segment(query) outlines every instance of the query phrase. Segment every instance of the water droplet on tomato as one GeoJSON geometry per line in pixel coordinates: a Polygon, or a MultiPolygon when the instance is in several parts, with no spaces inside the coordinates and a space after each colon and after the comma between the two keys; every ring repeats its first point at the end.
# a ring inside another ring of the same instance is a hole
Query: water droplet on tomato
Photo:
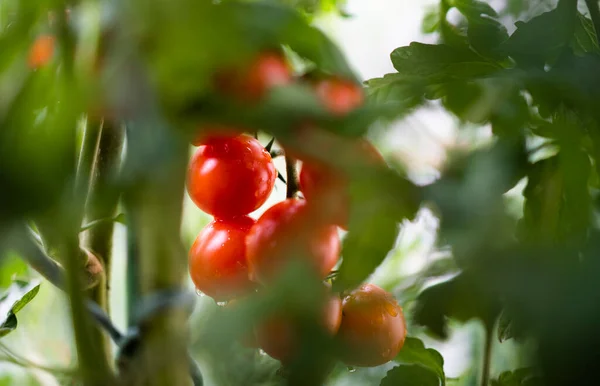
{"type": "Polygon", "coordinates": [[[223,307],[227,305],[227,301],[217,301],[216,304],[221,307],[223,307]]]}

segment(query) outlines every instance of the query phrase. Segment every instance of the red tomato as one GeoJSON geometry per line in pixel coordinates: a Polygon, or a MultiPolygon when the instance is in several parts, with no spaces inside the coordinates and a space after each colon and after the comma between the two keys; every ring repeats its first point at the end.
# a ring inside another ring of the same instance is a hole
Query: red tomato
{"type": "Polygon", "coordinates": [[[197,289],[219,301],[228,300],[251,291],[255,288],[255,284],[249,280],[246,259],[246,253],[245,238],[255,221],[247,216],[242,216],[227,220],[221,220],[217,219],[208,224],[198,235],[189,253],[189,265],[190,275],[197,289]]]}
{"type": "MultiPolygon", "coordinates": [[[[291,315],[287,315],[279,313],[270,317],[256,329],[256,339],[260,347],[270,356],[283,362],[289,362],[298,350],[301,343],[299,339],[301,335],[299,319],[291,315]]],[[[327,334],[333,337],[339,329],[342,317],[341,310],[341,301],[339,297],[334,295],[330,295],[324,302],[322,310],[318,316],[319,320],[315,321],[322,330],[327,334]]]]}
{"type": "Polygon", "coordinates": [[[260,54],[250,63],[246,69],[242,71],[238,71],[231,69],[222,69],[216,74],[215,79],[217,89],[225,94],[232,95],[251,101],[256,101],[263,97],[271,88],[287,84],[292,81],[292,74],[291,69],[283,55],[275,52],[268,51],[260,54]]]}
{"type": "Polygon", "coordinates": [[[55,48],[55,40],[54,36],[50,35],[40,35],[34,42],[29,52],[28,60],[28,64],[30,68],[35,69],[43,66],[50,62],[54,54],[55,48]]]}
{"type": "MultiPolygon", "coordinates": [[[[341,171],[327,166],[313,160],[308,160],[303,162],[299,177],[300,188],[308,202],[312,202],[318,200],[323,202],[318,206],[329,212],[332,217],[333,222],[344,229],[347,229],[350,203],[350,198],[348,192],[348,177],[341,171]]],[[[362,155],[365,159],[376,164],[385,164],[384,159],[375,147],[369,142],[363,139],[356,141],[357,153],[362,155]]]]}
{"type": "Polygon", "coordinates": [[[268,198],[274,186],[277,175],[276,170],[270,155],[256,139],[246,135],[237,136],[212,136],[206,139],[193,156],[189,166],[187,181],[187,187],[190,197],[200,209],[219,218],[229,218],[247,214],[259,208],[268,198]]]}
{"type": "Polygon", "coordinates": [[[312,211],[305,200],[293,199],[287,199],[268,209],[258,220],[251,230],[247,238],[247,257],[251,278],[256,281],[267,282],[273,279],[294,256],[291,252],[308,259],[308,262],[321,277],[326,277],[337,262],[340,251],[340,240],[335,226],[318,220],[319,214],[312,211]]]}
{"type": "Polygon", "coordinates": [[[261,97],[270,89],[274,87],[284,85],[290,83],[292,79],[291,69],[283,56],[277,53],[269,52],[265,52],[258,56],[254,62],[250,66],[244,80],[245,91],[250,98],[257,99],[261,97]]]}
{"type": "Polygon", "coordinates": [[[365,284],[343,299],[342,314],[342,322],[338,334],[342,347],[341,358],[344,363],[350,366],[373,367],[383,364],[393,359],[403,347],[407,332],[404,315],[402,309],[391,294],[372,284],[365,284]]]}
{"type": "Polygon", "coordinates": [[[361,87],[355,83],[347,80],[333,77],[315,82],[315,91],[318,97],[329,111],[333,114],[338,115],[344,115],[361,106],[364,101],[364,95],[361,87]]]}

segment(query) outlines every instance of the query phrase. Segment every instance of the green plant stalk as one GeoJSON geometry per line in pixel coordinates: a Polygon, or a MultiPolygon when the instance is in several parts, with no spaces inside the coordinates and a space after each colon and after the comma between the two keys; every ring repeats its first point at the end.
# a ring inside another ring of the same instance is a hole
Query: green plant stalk
{"type": "Polygon", "coordinates": [[[588,8],[595,30],[597,39],[600,44],[600,7],[598,3],[598,0],[585,0],[587,8],[588,8]]]}
{"type": "Polygon", "coordinates": [[[136,242],[137,234],[134,224],[130,221],[128,221],[127,230],[127,251],[126,274],[126,297],[127,319],[127,326],[132,327],[135,323],[134,315],[135,311],[135,306],[140,298],[140,281],[138,277],[137,270],[139,259],[139,253],[136,242]]]}
{"type": "Polygon", "coordinates": [[[60,252],[64,259],[67,276],[66,281],[66,288],[69,295],[72,318],[73,329],[75,337],[78,356],[79,367],[84,385],[102,385],[113,384],[112,374],[108,360],[103,353],[103,338],[99,330],[93,325],[85,306],[85,294],[82,290],[83,285],[80,273],[81,266],[79,254],[80,250],[78,237],[69,237],[62,246],[60,252]]]}
{"type": "MultiPolygon", "coordinates": [[[[187,144],[169,133],[167,128],[155,122],[137,122],[128,128],[128,157],[127,165],[131,168],[137,155],[151,151],[160,158],[149,174],[146,165],[138,170],[135,181],[125,198],[128,222],[132,230],[130,244],[133,257],[144,256],[130,261],[128,276],[134,277],[137,284],[133,290],[135,294],[139,293],[138,303],[130,305],[132,310],[161,291],[181,291],[187,265],[186,255],[180,240],[180,230],[183,207],[184,184],[187,159],[187,144]],[[142,137],[158,139],[154,142],[143,141],[142,137]]],[[[125,368],[120,369],[124,384],[143,385],[188,385],[190,381],[187,347],[187,312],[183,307],[173,304],[172,309],[147,316],[138,324],[142,337],[140,346],[125,368]]]]}
{"type": "Polygon", "coordinates": [[[493,340],[493,324],[485,326],[485,337],[484,348],[482,369],[480,386],[488,386],[489,382],[492,350],[493,340]]]}
{"type": "MultiPolygon", "coordinates": [[[[119,195],[117,190],[112,187],[112,181],[115,177],[120,167],[124,140],[124,132],[120,126],[104,122],[101,132],[97,154],[95,158],[94,167],[90,181],[91,183],[87,206],[87,216],[89,220],[114,217],[118,207],[119,195]]],[[[84,233],[83,244],[99,258],[103,268],[98,284],[91,288],[88,292],[89,297],[110,315],[109,308],[109,292],[111,265],[111,257],[114,228],[114,221],[104,221],[97,224],[84,233]]],[[[108,336],[103,335],[104,344],[102,346],[104,354],[108,361],[112,361],[112,347],[108,336]]]]}
{"type": "MultiPolygon", "coordinates": [[[[99,385],[114,384],[114,379],[108,361],[102,354],[101,348],[103,340],[99,330],[94,326],[86,309],[82,270],[82,254],[79,242],[79,229],[82,222],[87,192],[86,186],[89,182],[88,178],[90,169],[78,169],[81,173],[75,181],[72,192],[66,195],[58,207],[60,216],[56,218],[58,231],[60,242],[57,242],[57,256],[60,256],[66,271],[66,288],[69,295],[72,325],[77,349],[79,369],[84,385],[99,385]]],[[[74,73],[74,57],[75,37],[69,27],[65,12],[57,12],[57,35],[59,39],[60,52],[66,81],[70,83],[69,88],[74,95],[81,95],[74,73]]],[[[93,163],[93,156],[86,154],[81,154],[84,158],[78,166],[87,167],[87,161],[93,163]]],[[[85,150],[93,148],[93,142],[90,138],[90,145],[84,143],[85,150]]]]}

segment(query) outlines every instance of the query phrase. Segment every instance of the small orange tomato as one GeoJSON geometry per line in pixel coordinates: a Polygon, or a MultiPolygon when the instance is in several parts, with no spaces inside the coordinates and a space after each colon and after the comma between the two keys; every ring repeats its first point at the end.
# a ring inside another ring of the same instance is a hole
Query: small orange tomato
{"type": "Polygon", "coordinates": [[[215,75],[215,85],[217,90],[227,95],[234,96],[246,101],[253,102],[260,100],[271,88],[287,84],[292,81],[292,74],[291,69],[285,58],[281,53],[267,51],[260,54],[248,64],[246,68],[242,70],[230,69],[220,69],[215,75]]]}
{"type": "Polygon", "coordinates": [[[340,355],[343,362],[349,366],[372,367],[386,363],[395,357],[403,346],[407,333],[405,319],[402,309],[392,295],[379,287],[372,284],[366,284],[358,288],[343,299],[342,312],[342,320],[338,335],[342,348],[340,355]]]}
{"type": "MultiPolygon", "coordinates": [[[[260,348],[272,357],[285,363],[293,360],[295,354],[299,349],[301,334],[299,320],[292,315],[280,314],[276,314],[271,316],[256,328],[256,338],[260,348]]],[[[341,299],[336,295],[328,295],[329,297],[323,301],[323,307],[318,316],[318,320],[314,321],[327,335],[333,337],[339,329],[341,320],[341,299]]]]}
{"type": "Polygon", "coordinates": [[[30,49],[28,59],[28,64],[31,69],[36,69],[45,65],[50,62],[54,54],[55,48],[55,37],[51,35],[40,35],[34,42],[30,49]]]}
{"type": "Polygon", "coordinates": [[[314,86],[315,90],[317,96],[328,110],[333,114],[338,115],[344,115],[361,106],[364,101],[364,95],[361,87],[355,83],[341,78],[333,77],[317,81],[314,86]]]}

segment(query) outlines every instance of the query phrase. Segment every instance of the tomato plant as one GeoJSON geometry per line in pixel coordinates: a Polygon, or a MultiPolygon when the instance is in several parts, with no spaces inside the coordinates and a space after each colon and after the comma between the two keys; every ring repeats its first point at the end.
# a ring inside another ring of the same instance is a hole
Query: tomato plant
{"type": "Polygon", "coordinates": [[[600,316],[597,299],[600,167],[600,7],[597,0],[524,1],[439,0],[427,6],[416,2],[379,2],[367,12],[354,0],[89,1],[73,2],[1,0],[0,5],[0,357],[4,384],[301,386],[307,385],[532,386],[595,385],[600,316]],[[420,33],[413,22],[423,16],[420,33]],[[415,42],[401,42],[407,36],[418,36],[415,42]]]}

